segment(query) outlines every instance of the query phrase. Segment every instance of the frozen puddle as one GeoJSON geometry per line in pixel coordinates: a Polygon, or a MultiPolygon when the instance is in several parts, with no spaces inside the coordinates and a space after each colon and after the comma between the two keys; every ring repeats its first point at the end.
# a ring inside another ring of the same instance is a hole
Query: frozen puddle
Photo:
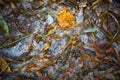
{"type": "Polygon", "coordinates": [[[1,49],[0,52],[1,53],[7,56],[16,57],[18,57],[25,52],[27,52],[28,51],[26,47],[29,41],[28,42],[29,38],[27,38],[21,41],[16,44],[15,45],[15,46],[8,48],[1,49]]]}
{"type": "Polygon", "coordinates": [[[53,55],[55,55],[55,56],[62,52],[63,49],[61,49],[65,47],[63,46],[65,46],[67,42],[67,38],[59,38],[61,39],[56,39],[52,41],[50,49],[53,55]]]}

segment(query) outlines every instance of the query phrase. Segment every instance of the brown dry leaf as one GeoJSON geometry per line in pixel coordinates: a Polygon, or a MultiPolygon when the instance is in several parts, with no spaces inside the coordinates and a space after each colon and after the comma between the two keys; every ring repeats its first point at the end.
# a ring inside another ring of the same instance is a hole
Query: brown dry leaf
{"type": "Polygon", "coordinates": [[[102,77],[102,73],[101,73],[97,76],[97,80],[104,80],[103,75],[102,77]]]}
{"type": "Polygon", "coordinates": [[[72,12],[66,10],[66,9],[61,10],[63,11],[58,12],[57,16],[55,17],[57,17],[57,21],[61,29],[62,27],[63,29],[66,28],[73,28],[75,24],[75,18],[73,14],[74,13],[70,13],[72,12]]]}
{"type": "Polygon", "coordinates": [[[0,71],[10,71],[10,67],[9,67],[7,62],[4,60],[6,59],[0,58],[0,71]]]}

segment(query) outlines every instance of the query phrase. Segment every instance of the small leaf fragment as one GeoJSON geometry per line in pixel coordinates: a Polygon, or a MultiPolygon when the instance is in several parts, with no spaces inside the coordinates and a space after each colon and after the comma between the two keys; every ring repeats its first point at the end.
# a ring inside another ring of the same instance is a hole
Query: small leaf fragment
{"type": "Polygon", "coordinates": [[[45,46],[42,51],[48,50],[50,48],[50,44],[49,43],[45,43],[45,46]]]}
{"type": "Polygon", "coordinates": [[[43,5],[43,1],[39,1],[38,3],[38,7],[41,7],[43,5]]]}
{"type": "Polygon", "coordinates": [[[8,71],[9,72],[10,71],[10,67],[9,67],[7,62],[4,60],[6,59],[0,58],[0,71],[8,71]]]}
{"type": "Polygon", "coordinates": [[[1,13],[0,14],[0,27],[2,27],[2,28],[7,34],[8,36],[9,34],[9,29],[6,22],[3,17],[1,13]]]}

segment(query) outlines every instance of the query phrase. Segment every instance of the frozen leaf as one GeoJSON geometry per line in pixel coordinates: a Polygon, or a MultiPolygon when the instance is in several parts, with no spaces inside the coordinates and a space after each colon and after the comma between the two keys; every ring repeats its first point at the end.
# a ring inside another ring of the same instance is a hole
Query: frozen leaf
{"type": "Polygon", "coordinates": [[[26,0],[23,0],[22,2],[22,6],[23,6],[25,10],[30,9],[32,9],[32,5],[26,0]]]}
{"type": "Polygon", "coordinates": [[[47,22],[48,24],[52,24],[54,21],[52,16],[51,15],[47,15],[47,22]]]}
{"type": "Polygon", "coordinates": [[[90,28],[86,28],[83,30],[81,31],[84,33],[95,32],[100,30],[96,27],[88,27],[90,28]]]}
{"type": "Polygon", "coordinates": [[[84,18],[83,12],[83,8],[81,8],[76,17],[76,23],[82,23],[84,18]]]}
{"type": "Polygon", "coordinates": [[[60,39],[53,40],[51,44],[50,50],[51,50],[53,55],[57,56],[58,54],[62,52],[62,50],[66,45],[67,41],[66,43],[67,39],[68,38],[58,38],[60,39]]]}
{"type": "Polygon", "coordinates": [[[58,12],[57,16],[55,17],[57,17],[57,21],[61,29],[62,28],[70,28],[74,27],[75,23],[75,18],[73,14],[74,13],[70,13],[72,12],[66,10],[66,9],[61,10],[63,11],[58,12]]]}

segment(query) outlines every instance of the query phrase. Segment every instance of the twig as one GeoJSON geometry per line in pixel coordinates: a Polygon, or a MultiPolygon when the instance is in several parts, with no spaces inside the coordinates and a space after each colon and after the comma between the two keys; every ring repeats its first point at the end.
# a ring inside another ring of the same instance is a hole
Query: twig
{"type": "Polygon", "coordinates": [[[0,49],[7,47],[16,43],[30,36],[32,34],[29,34],[19,39],[8,44],[4,46],[0,46],[0,49]]]}

